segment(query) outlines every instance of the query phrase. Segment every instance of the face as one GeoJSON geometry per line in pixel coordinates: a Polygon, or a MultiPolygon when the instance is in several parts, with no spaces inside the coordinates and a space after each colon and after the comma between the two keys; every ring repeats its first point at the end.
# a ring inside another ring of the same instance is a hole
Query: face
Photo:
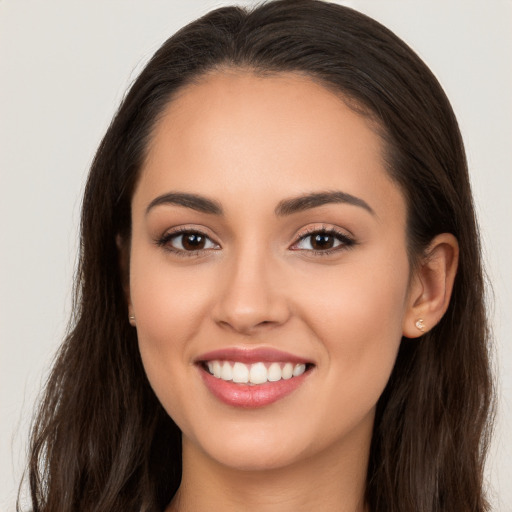
{"type": "Polygon", "coordinates": [[[406,211],[404,197],[384,170],[382,142],[366,120],[348,108],[338,96],[308,79],[291,73],[261,78],[245,72],[228,71],[204,77],[200,82],[184,89],[168,106],[155,129],[132,203],[132,234],[130,260],[129,312],[135,316],[141,356],[150,382],[161,403],[183,432],[184,449],[236,469],[258,469],[282,467],[329,453],[369,448],[375,405],[389,378],[400,342],[408,303],[409,268],[405,235],[406,211]]]}

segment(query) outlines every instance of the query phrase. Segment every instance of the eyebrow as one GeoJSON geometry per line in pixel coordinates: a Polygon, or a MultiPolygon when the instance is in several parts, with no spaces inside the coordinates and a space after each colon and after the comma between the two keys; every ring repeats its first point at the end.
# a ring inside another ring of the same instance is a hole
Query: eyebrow
{"type": "Polygon", "coordinates": [[[159,196],[153,200],[151,202],[146,209],[146,216],[151,209],[159,205],[170,204],[181,206],[195,210],[202,213],[219,215],[223,215],[223,211],[222,206],[218,202],[196,194],[175,192],[173,193],[169,193],[159,196]]]}
{"type": "Polygon", "coordinates": [[[317,207],[327,204],[336,203],[340,203],[347,204],[363,208],[373,215],[375,215],[374,211],[367,202],[360,198],[341,191],[327,191],[312,193],[280,201],[275,210],[276,216],[285,216],[317,207]]]}
{"type": "MultiPolygon", "coordinates": [[[[374,210],[363,199],[341,191],[327,191],[311,193],[280,201],[275,209],[276,216],[286,216],[290,215],[327,204],[340,203],[361,207],[373,215],[375,215],[374,210]]],[[[223,215],[223,209],[220,203],[216,201],[200,195],[189,193],[172,192],[164,194],[152,200],[146,209],[146,215],[156,206],[169,204],[181,206],[195,210],[205,214],[223,215]]]]}

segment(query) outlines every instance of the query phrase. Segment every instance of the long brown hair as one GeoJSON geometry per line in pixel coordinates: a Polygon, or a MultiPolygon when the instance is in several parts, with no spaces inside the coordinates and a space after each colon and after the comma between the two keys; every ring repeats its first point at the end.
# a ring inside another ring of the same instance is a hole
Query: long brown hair
{"type": "Polygon", "coordinates": [[[181,475],[181,433],[156,398],[145,375],[138,350],[136,334],[128,322],[116,237],[130,241],[130,201],[155,122],[177,90],[209,71],[229,67],[243,67],[258,73],[300,72],[341,93],[353,107],[375,120],[386,143],[388,172],[404,193],[408,208],[408,249],[412,264],[436,234],[452,232],[460,243],[460,261],[450,306],[440,323],[419,340],[403,339],[394,370],[377,407],[365,497],[371,511],[482,512],[488,509],[482,486],[482,473],[488,438],[493,391],[488,358],[488,336],[479,240],[462,140],[452,108],[434,75],[407,45],[379,23],[351,9],[315,0],[282,0],[263,4],[251,11],[235,7],[220,8],[183,28],[160,48],[132,86],[99,147],[88,178],[82,208],[80,256],[71,329],[57,356],[32,432],[29,477],[33,512],[162,511],[179,487],[181,475]]]}

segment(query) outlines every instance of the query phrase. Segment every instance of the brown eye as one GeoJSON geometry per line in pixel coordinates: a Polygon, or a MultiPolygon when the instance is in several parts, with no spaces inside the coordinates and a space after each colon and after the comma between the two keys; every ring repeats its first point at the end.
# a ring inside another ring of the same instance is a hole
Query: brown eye
{"type": "Polygon", "coordinates": [[[324,250],[333,248],[336,241],[334,235],[319,233],[311,236],[311,245],[314,250],[324,250]]]}
{"type": "Polygon", "coordinates": [[[297,243],[291,248],[295,250],[310,251],[317,254],[326,254],[353,246],[355,242],[345,234],[332,230],[318,230],[301,237],[297,243]]]}
{"type": "Polygon", "coordinates": [[[188,253],[194,254],[195,251],[201,251],[220,248],[218,244],[214,243],[208,236],[203,233],[196,231],[178,231],[180,232],[169,233],[165,235],[157,242],[159,246],[163,247],[175,253],[184,255],[188,253]]]}
{"type": "Polygon", "coordinates": [[[189,233],[181,235],[182,239],[182,245],[185,250],[199,250],[204,248],[206,241],[206,237],[198,233],[189,233]]]}

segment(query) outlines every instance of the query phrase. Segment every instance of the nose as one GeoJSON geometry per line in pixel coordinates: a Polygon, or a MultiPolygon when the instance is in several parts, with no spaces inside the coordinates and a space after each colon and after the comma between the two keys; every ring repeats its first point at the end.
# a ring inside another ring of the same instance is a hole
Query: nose
{"type": "Polygon", "coordinates": [[[232,259],[228,264],[226,260],[226,270],[219,275],[219,293],[213,309],[213,316],[216,323],[223,328],[246,335],[252,335],[283,324],[290,318],[290,307],[286,291],[284,276],[278,265],[268,254],[264,254],[260,251],[248,250],[232,259]]]}

